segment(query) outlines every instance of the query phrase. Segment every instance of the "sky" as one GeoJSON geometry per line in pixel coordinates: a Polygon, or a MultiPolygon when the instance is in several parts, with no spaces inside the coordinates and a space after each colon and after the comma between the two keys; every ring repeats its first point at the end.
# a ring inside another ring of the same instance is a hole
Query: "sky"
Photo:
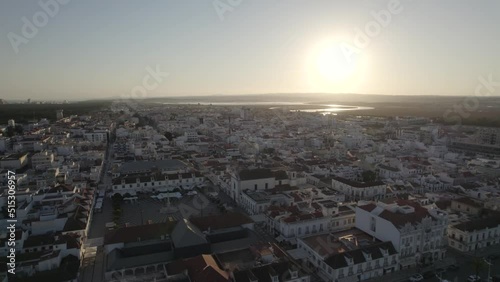
{"type": "MultiPolygon", "coordinates": [[[[56,99],[78,100],[98,98],[135,96],[146,97],[230,94],[285,93],[350,93],[404,95],[473,95],[479,78],[491,76],[494,81],[500,81],[500,0],[471,1],[467,0],[351,0],[347,1],[327,0],[146,0],[142,1],[122,0],[23,0],[25,1],[0,1],[0,99],[56,99]]],[[[500,90],[489,94],[500,95],[500,90]]]]}

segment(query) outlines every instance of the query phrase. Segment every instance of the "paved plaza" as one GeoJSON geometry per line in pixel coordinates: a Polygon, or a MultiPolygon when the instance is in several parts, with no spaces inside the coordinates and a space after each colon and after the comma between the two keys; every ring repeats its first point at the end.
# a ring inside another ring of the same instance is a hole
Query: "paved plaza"
{"type": "MultiPolygon", "coordinates": [[[[200,194],[195,196],[185,196],[179,200],[175,199],[170,201],[170,205],[166,199],[162,200],[154,199],[147,195],[141,196],[137,201],[123,201],[121,205],[122,214],[118,222],[120,227],[126,224],[135,225],[147,224],[148,222],[157,223],[166,222],[170,220],[179,220],[184,217],[213,215],[221,213],[215,204],[209,200],[204,196],[200,194]]],[[[103,208],[101,213],[94,213],[94,217],[92,223],[90,231],[89,238],[93,238],[104,237],[106,230],[106,223],[113,222],[113,213],[112,200],[109,198],[105,198],[103,204],[103,208]]]]}

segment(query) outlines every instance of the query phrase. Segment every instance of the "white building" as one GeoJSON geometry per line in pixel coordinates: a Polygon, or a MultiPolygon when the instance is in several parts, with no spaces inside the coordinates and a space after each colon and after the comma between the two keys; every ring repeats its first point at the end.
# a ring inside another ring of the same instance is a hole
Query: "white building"
{"type": "Polygon", "coordinates": [[[448,245],[457,250],[463,252],[467,252],[500,244],[500,217],[491,217],[464,222],[448,227],[448,245]]]}
{"type": "Polygon", "coordinates": [[[95,143],[103,143],[107,142],[107,134],[109,134],[105,131],[92,131],[90,132],[85,132],[84,134],[84,138],[89,141],[95,143]]]}
{"type": "Polygon", "coordinates": [[[240,205],[247,213],[252,214],[261,214],[265,212],[271,205],[290,205],[293,201],[292,197],[285,193],[272,194],[265,191],[245,191],[241,193],[240,201],[240,205]]]}
{"type": "Polygon", "coordinates": [[[138,175],[124,176],[113,180],[111,196],[115,194],[120,194],[123,196],[126,194],[134,195],[138,192],[165,192],[174,190],[175,188],[187,190],[191,190],[196,186],[200,186],[204,183],[204,178],[199,172],[194,173],[168,174],[167,175],[161,174],[149,175],[138,175]]]}
{"type": "Polygon", "coordinates": [[[399,257],[398,253],[390,241],[382,242],[377,240],[373,240],[368,234],[361,232],[357,229],[351,229],[342,232],[323,234],[298,239],[297,249],[303,254],[305,262],[316,269],[320,273],[322,277],[327,277],[329,281],[337,281],[341,282],[356,281],[360,281],[377,277],[399,270],[399,257]]]}
{"type": "Polygon", "coordinates": [[[268,169],[254,169],[252,170],[243,170],[238,173],[232,174],[231,192],[231,196],[235,201],[239,203],[240,201],[241,192],[248,189],[253,191],[271,189],[275,188],[275,177],[272,171],[268,169]]]}
{"type": "Polygon", "coordinates": [[[401,265],[403,268],[413,266],[421,262],[430,262],[443,259],[446,251],[446,233],[448,222],[448,214],[438,209],[429,210],[423,207],[418,203],[406,200],[397,200],[388,204],[380,202],[376,204],[372,203],[364,205],[359,205],[356,210],[356,227],[373,236],[382,241],[391,241],[400,255],[401,265]]]}
{"type": "Polygon", "coordinates": [[[48,168],[52,167],[52,166],[54,162],[54,154],[51,152],[47,151],[43,151],[33,155],[31,160],[32,164],[32,167],[36,169],[41,169],[48,168]]]}
{"type": "Polygon", "coordinates": [[[345,194],[347,199],[358,200],[368,200],[379,199],[384,198],[385,192],[386,194],[387,185],[380,181],[368,182],[359,182],[351,180],[346,179],[341,177],[332,177],[332,188],[345,194]]]}
{"type": "Polygon", "coordinates": [[[282,207],[272,206],[266,215],[267,221],[267,226],[270,232],[277,236],[281,236],[282,239],[294,243],[296,238],[304,237],[309,235],[348,229],[355,226],[355,215],[354,208],[347,206],[335,206],[334,211],[330,213],[326,213],[319,209],[310,209],[298,210],[297,206],[282,207]]]}

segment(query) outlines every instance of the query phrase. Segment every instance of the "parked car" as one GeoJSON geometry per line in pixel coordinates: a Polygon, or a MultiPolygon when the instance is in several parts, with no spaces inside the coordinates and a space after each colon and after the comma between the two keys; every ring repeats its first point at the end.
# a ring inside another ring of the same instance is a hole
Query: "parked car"
{"type": "Polygon", "coordinates": [[[467,281],[470,282],[477,282],[481,281],[481,278],[479,276],[475,275],[469,275],[467,281]]]}
{"type": "Polygon", "coordinates": [[[424,278],[421,274],[417,273],[410,277],[410,281],[413,282],[423,281],[424,279],[424,278]]]}

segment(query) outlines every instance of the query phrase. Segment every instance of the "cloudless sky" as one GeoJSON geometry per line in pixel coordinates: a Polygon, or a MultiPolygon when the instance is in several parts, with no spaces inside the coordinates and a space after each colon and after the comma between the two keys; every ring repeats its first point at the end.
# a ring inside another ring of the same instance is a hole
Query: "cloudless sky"
{"type": "MultiPolygon", "coordinates": [[[[473,95],[479,76],[492,75],[495,81],[500,81],[500,0],[471,1],[467,0],[400,0],[402,11],[392,16],[386,27],[381,27],[378,35],[369,37],[370,44],[362,48],[352,49],[357,46],[354,40],[358,30],[364,30],[367,24],[374,20],[372,13],[387,9],[389,0],[244,0],[219,16],[212,0],[175,1],[159,0],[134,1],[130,0],[70,0],[66,5],[59,5],[59,11],[25,44],[20,44],[16,54],[9,38],[9,32],[22,37],[23,16],[33,23],[33,15],[42,10],[39,1],[45,3],[50,0],[0,1],[0,99],[61,99],[76,100],[127,95],[147,76],[146,68],[159,66],[160,70],[170,74],[157,88],[148,91],[147,97],[192,95],[312,92],[348,93],[451,95],[473,95]],[[355,51],[348,62],[345,55],[346,46],[355,51]]],[[[238,3],[238,0],[216,0],[222,4],[238,3]]],[[[491,95],[500,95],[499,89],[491,95]]]]}

